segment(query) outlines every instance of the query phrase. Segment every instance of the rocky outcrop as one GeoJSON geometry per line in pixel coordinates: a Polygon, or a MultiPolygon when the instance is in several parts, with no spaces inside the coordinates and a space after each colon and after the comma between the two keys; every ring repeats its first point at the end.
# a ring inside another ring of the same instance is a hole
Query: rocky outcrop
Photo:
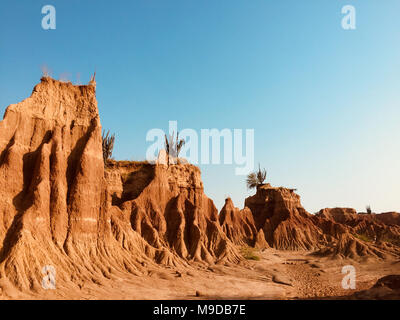
{"type": "Polygon", "coordinates": [[[355,220],[360,221],[366,221],[386,224],[387,225],[395,225],[400,226],[400,213],[394,212],[389,212],[377,214],[373,213],[372,214],[362,213],[357,213],[356,209],[348,208],[326,208],[321,210],[315,215],[317,216],[332,220],[339,223],[345,224],[349,224],[355,220]]]}
{"type": "Polygon", "coordinates": [[[358,292],[346,298],[348,299],[353,300],[400,300],[400,275],[388,275],[379,279],[372,288],[358,292]]]}
{"type": "Polygon", "coordinates": [[[177,257],[187,261],[226,262],[238,262],[241,258],[221,227],[218,220],[218,212],[213,202],[204,193],[199,167],[188,164],[155,165],[144,163],[139,165],[118,163],[114,162],[106,171],[107,180],[113,185],[112,198],[113,207],[125,221],[153,247],[163,251],[157,258],[157,262],[162,263],[177,264],[181,262],[177,257]],[[119,185],[114,184],[116,180],[120,181],[119,185]]]}
{"type": "Polygon", "coordinates": [[[42,290],[41,282],[45,273],[53,268],[57,274],[57,288],[79,289],[81,283],[86,281],[100,283],[115,272],[126,272],[140,274],[144,263],[178,264],[190,260],[210,262],[221,261],[238,261],[240,257],[219,226],[217,211],[212,201],[204,195],[199,171],[195,166],[175,165],[170,167],[144,164],[116,165],[105,171],[102,155],[101,125],[98,112],[94,80],[88,85],[77,86],[45,77],[34,89],[31,96],[22,102],[8,107],[0,124],[0,233],[0,289],[13,287],[21,291],[42,290]]]}
{"type": "Polygon", "coordinates": [[[369,216],[369,219],[374,219],[380,222],[384,223],[388,225],[395,225],[400,226],[400,213],[396,212],[386,212],[384,213],[368,215],[367,214],[367,219],[369,216]]]}
{"type": "Polygon", "coordinates": [[[0,125],[0,187],[2,191],[0,199],[0,273],[1,277],[8,279],[19,288],[25,289],[37,286],[43,276],[40,272],[45,265],[57,266],[58,278],[70,278],[71,274],[70,265],[75,263],[76,270],[95,267],[87,265],[86,258],[92,254],[100,255],[99,242],[105,243],[110,228],[105,207],[105,184],[101,152],[101,130],[94,85],[82,86],[75,86],[48,78],[43,78],[34,89],[31,96],[19,104],[9,106],[0,125]]]}
{"type": "Polygon", "coordinates": [[[254,216],[255,226],[257,230],[262,229],[264,233],[266,240],[270,246],[279,249],[288,249],[293,250],[304,249],[309,250],[319,248],[321,244],[325,239],[324,235],[320,229],[313,223],[312,216],[302,206],[300,202],[300,198],[292,189],[271,187],[268,183],[267,185],[258,186],[256,195],[245,199],[245,206],[249,208],[254,216]]]}
{"type": "Polygon", "coordinates": [[[380,215],[358,215],[350,209],[325,209],[317,215],[311,215],[301,205],[300,198],[292,189],[272,187],[268,185],[259,186],[255,195],[246,199],[244,209],[238,210],[228,198],[219,216],[213,201],[205,195],[199,168],[181,161],[151,164],[144,162],[109,161],[105,169],[102,154],[101,126],[97,106],[95,80],[82,87],[44,77],[34,89],[31,96],[20,103],[8,107],[0,124],[0,262],[0,291],[7,293],[11,287],[23,291],[42,291],[42,278],[50,269],[57,272],[57,287],[68,290],[80,290],[84,282],[102,283],[103,279],[112,279],[114,274],[125,272],[139,275],[158,264],[180,267],[192,262],[202,263],[239,263],[242,259],[237,246],[271,247],[287,250],[314,250],[317,254],[348,257],[372,256],[382,258],[389,254],[399,256],[399,214],[391,213],[380,215]],[[374,235],[378,236],[378,240],[368,241],[374,235]]]}
{"type": "Polygon", "coordinates": [[[357,216],[357,212],[355,209],[351,208],[324,208],[326,209],[322,209],[318,212],[317,216],[334,221],[338,223],[346,223],[346,221],[353,219],[357,216]]]}
{"type": "Polygon", "coordinates": [[[311,215],[302,207],[299,196],[292,189],[271,187],[267,184],[258,187],[255,195],[245,200],[245,206],[251,210],[254,220],[256,230],[263,230],[266,240],[271,247],[284,250],[312,250],[316,255],[355,259],[369,257],[380,259],[400,255],[400,251],[395,241],[400,238],[396,226],[390,226],[375,222],[378,219],[371,219],[360,217],[354,209],[345,208],[323,209],[316,215],[311,215]],[[374,239],[378,235],[378,242],[374,239]],[[385,238],[385,242],[379,240],[385,238]]]}
{"type": "Polygon", "coordinates": [[[232,242],[238,245],[246,245],[261,248],[265,248],[269,247],[268,243],[265,240],[265,236],[262,229],[257,230],[254,221],[253,215],[249,208],[245,207],[244,209],[240,210],[234,206],[231,198],[226,198],[224,207],[223,207],[219,215],[219,221],[223,231],[232,242]]]}
{"type": "Polygon", "coordinates": [[[398,214],[394,213],[372,214],[357,214],[356,210],[345,208],[327,208],[320,211],[316,216],[320,217],[342,224],[348,228],[349,232],[359,237],[363,240],[374,242],[384,245],[382,242],[387,242],[386,246],[396,245],[400,245],[400,227],[397,223],[398,214]]]}

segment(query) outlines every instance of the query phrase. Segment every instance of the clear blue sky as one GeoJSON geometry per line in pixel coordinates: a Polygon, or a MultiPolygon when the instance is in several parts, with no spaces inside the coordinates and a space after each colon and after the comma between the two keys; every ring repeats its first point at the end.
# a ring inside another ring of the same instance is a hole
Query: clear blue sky
{"type": "MultiPolygon", "coordinates": [[[[95,68],[97,72],[97,98],[103,127],[116,133],[115,158],[142,160],[149,144],[145,139],[147,131],[152,128],[167,129],[169,120],[177,120],[179,128],[232,128],[255,128],[255,161],[267,168],[269,181],[274,185],[297,188],[306,209],[313,213],[323,207],[346,206],[364,210],[369,203],[376,212],[400,209],[400,1],[396,0],[278,0],[191,0],[92,1],[73,0],[19,1],[2,0],[0,4],[0,108],[2,113],[9,104],[18,102],[29,96],[34,85],[40,81],[42,65],[48,66],[54,78],[67,77],[75,84],[79,72],[81,83],[87,83],[95,68]],[[347,4],[353,4],[357,11],[357,30],[346,31],[341,28],[341,7],[347,4]],[[41,7],[47,4],[55,5],[58,29],[45,31],[41,28],[41,7]]],[[[243,207],[244,198],[249,195],[242,176],[234,176],[234,166],[220,165],[201,165],[206,192],[220,209],[226,196],[231,196],[236,206],[243,207]]]]}

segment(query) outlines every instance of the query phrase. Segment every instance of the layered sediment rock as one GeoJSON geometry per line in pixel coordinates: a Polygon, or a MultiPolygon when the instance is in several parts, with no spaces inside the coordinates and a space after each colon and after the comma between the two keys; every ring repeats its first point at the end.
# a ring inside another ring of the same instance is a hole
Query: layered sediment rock
{"type": "Polygon", "coordinates": [[[397,213],[369,214],[357,214],[356,210],[347,208],[327,208],[321,210],[316,216],[338,223],[347,228],[348,232],[354,235],[358,239],[371,244],[373,243],[382,249],[391,249],[391,247],[400,245],[400,227],[397,223],[397,213]]]}
{"type": "Polygon", "coordinates": [[[187,261],[192,260],[196,261],[219,262],[225,261],[232,262],[238,262],[240,258],[236,250],[223,231],[218,220],[218,212],[213,202],[204,193],[199,168],[190,164],[162,165],[155,165],[144,163],[139,165],[118,163],[114,163],[105,171],[110,183],[115,180],[115,176],[119,176],[120,185],[113,184],[112,196],[113,210],[118,211],[120,216],[124,217],[125,221],[130,223],[133,229],[141,235],[152,247],[163,250],[162,254],[157,257],[158,262],[177,264],[176,256],[187,261]]]}
{"type": "Polygon", "coordinates": [[[345,208],[323,209],[316,215],[312,215],[303,208],[300,202],[300,197],[292,189],[272,187],[268,184],[258,187],[255,195],[245,200],[245,206],[249,208],[253,215],[256,229],[263,229],[266,240],[271,247],[286,250],[313,250],[315,254],[343,258],[351,258],[356,259],[365,257],[384,258],[391,256],[400,256],[400,251],[396,242],[400,239],[397,225],[391,226],[376,222],[379,218],[369,218],[365,215],[359,216],[354,209],[345,208]]]}
{"type": "Polygon", "coordinates": [[[352,219],[357,215],[357,211],[355,209],[351,208],[324,208],[326,209],[322,209],[318,212],[317,216],[334,221],[338,223],[344,223],[350,219],[352,219]]]}
{"type": "Polygon", "coordinates": [[[20,290],[42,290],[41,282],[48,266],[54,267],[57,274],[58,287],[79,288],[80,283],[87,281],[101,283],[102,279],[111,277],[114,272],[128,272],[139,274],[144,261],[175,264],[190,260],[213,262],[218,261],[236,261],[240,258],[219,225],[217,211],[212,201],[204,195],[199,170],[193,166],[178,165],[169,167],[144,165],[141,169],[121,168],[105,172],[102,154],[101,128],[95,91],[96,84],[93,80],[89,85],[76,86],[46,77],[34,88],[31,96],[22,102],[8,107],[0,124],[0,232],[0,288],[15,287],[20,290]]]}
{"type": "Polygon", "coordinates": [[[99,252],[98,242],[106,238],[110,230],[105,209],[105,186],[101,150],[101,130],[94,85],[82,86],[75,86],[48,78],[42,78],[42,82],[35,87],[30,97],[22,102],[8,107],[0,124],[0,187],[2,191],[0,199],[0,237],[1,243],[0,260],[1,276],[8,279],[20,288],[31,288],[39,283],[42,277],[41,270],[46,265],[58,266],[57,272],[61,278],[72,276],[67,265],[71,263],[70,259],[81,265],[85,265],[85,256],[99,252]]]}
{"type": "Polygon", "coordinates": [[[237,246],[247,245],[264,248],[316,250],[318,254],[348,257],[372,256],[382,258],[388,255],[400,255],[398,241],[400,237],[399,215],[395,213],[379,215],[358,215],[351,209],[326,209],[317,215],[311,215],[301,205],[300,198],[292,189],[274,188],[269,185],[259,186],[255,195],[246,199],[244,209],[238,210],[228,198],[219,216],[213,201],[205,195],[199,168],[189,164],[180,164],[110,161],[105,169],[102,154],[101,126],[97,106],[95,81],[82,87],[45,77],[34,89],[31,96],[20,103],[8,107],[0,124],[0,246],[0,289],[6,293],[11,287],[23,291],[41,291],[44,274],[53,267],[57,274],[57,288],[79,291],[85,282],[101,283],[105,279],[112,279],[114,274],[127,272],[139,275],[155,263],[172,266],[183,266],[191,262],[210,263],[237,263],[242,260],[237,246]],[[368,241],[360,236],[372,237],[378,235],[377,241],[368,241]]]}
{"type": "Polygon", "coordinates": [[[224,207],[223,207],[219,215],[219,221],[223,230],[229,239],[234,243],[238,245],[246,245],[261,248],[265,248],[269,247],[268,243],[266,242],[264,233],[262,229],[257,230],[252,213],[249,208],[245,207],[244,209],[240,210],[234,206],[231,198],[226,198],[224,207]]]}
{"type": "Polygon", "coordinates": [[[282,188],[275,188],[267,184],[258,187],[255,195],[246,199],[245,204],[251,211],[254,217],[255,225],[256,229],[262,229],[265,235],[266,240],[270,246],[279,249],[291,249],[295,250],[300,249],[317,249],[325,238],[322,231],[313,222],[312,217],[302,206],[300,202],[300,198],[292,189],[282,188]]]}

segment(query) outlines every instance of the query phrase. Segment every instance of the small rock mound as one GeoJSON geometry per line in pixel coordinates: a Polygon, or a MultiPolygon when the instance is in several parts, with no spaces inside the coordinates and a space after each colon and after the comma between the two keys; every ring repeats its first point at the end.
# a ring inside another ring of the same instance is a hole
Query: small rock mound
{"type": "Polygon", "coordinates": [[[378,300],[400,300],[400,275],[389,275],[379,279],[374,286],[370,289],[361,291],[351,296],[350,299],[355,299],[378,300]]]}
{"type": "Polygon", "coordinates": [[[292,286],[292,280],[284,275],[282,274],[273,274],[272,277],[272,281],[276,283],[285,285],[290,286],[292,286]]]}
{"type": "Polygon", "coordinates": [[[245,207],[244,209],[240,210],[233,205],[231,198],[227,198],[225,201],[225,204],[221,211],[219,215],[219,221],[222,229],[230,240],[234,243],[238,245],[244,245],[253,246],[259,248],[265,248],[269,247],[266,241],[262,229],[257,232],[254,221],[252,213],[249,208],[245,207]]]}
{"type": "Polygon", "coordinates": [[[338,258],[348,258],[355,259],[364,257],[368,257],[379,258],[383,259],[388,257],[387,253],[372,245],[358,239],[348,233],[343,233],[337,241],[333,241],[328,244],[323,248],[315,252],[316,255],[337,257],[338,258]]]}

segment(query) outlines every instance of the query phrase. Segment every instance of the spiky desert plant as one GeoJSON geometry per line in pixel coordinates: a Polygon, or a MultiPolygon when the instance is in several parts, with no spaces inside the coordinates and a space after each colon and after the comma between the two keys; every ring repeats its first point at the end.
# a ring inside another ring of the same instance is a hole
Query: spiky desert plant
{"type": "Polygon", "coordinates": [[[248,175],[246,180],[247,188],[250,189],[256,188],[258,186],[263,184],[266,179],[266,177],[267,173],[265,169],[261,169],[259,164],[259,169],[255,172],[253,172],[248,175]]]}
{"type": "Polygon", "coordinates": [[[165,133],[165,148],[168,158],[168,166],[170,157],[174,159],[178,159],[179,155],[180,152],[185,143],[185,139],[179,139],[179,133],[178,131],[175,137],[174,135],[174,131],[173,134],[169,136],[169,139],[165,133]]]}
{"type": "Polygon", "coordinates": [[[259,183],[259,184],[263,184],[266,179],[266,177],[267,173],[265,169],[262,169],[261,171],[260,165],[259,163],[259,168],[257,172],[257,179],[259,183]]]}
{"type": "Polygon", "coordinates": [[[103,131],[102,136],[102,142],[103,160],[105,165],[107,165],[107,161],[111,158],[113,150],[115,140],[115,136],[114,134],[110,135],[110,131],[106,131],[108,132],[103,131]]]}
{"type": "Polygon", "coordinates": [[[248,189],[252,189],[256,187],[258,185],[257,176],[255,172],[251,172],[253,173],[248,174],[246,181],[247,187],[248,189]]]}

